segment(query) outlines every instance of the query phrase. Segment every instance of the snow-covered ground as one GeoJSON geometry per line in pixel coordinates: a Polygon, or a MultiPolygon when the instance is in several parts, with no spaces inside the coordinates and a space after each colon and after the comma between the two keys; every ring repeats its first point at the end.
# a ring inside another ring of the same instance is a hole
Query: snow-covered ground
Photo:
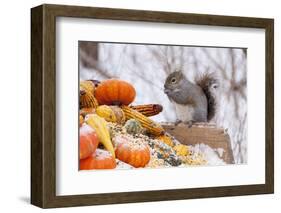
{"type": "MultiPolygon", "coordinates": [[[[216,91],[217,95],[218,108],[216,116],[211,121],[226,129],[230,135],[234,157],[236,163],[247,163],[247,70],[247,61],[246,50],[242,49],[228,48],[214,48],[179,46],[126,44],[108,43],[98,43],[98,59],[91,61],[92,66],[85,67],[81,61],[80,66],[80,80],[93,79],[101,80],[109,78],[119,78],[127,81],[133,84],[137,93],[134,104],[157,103],[163,105],[163,112],[158,115],[153,117],[156,121],[172,122],[176,120],[176,116],[174,106],[164,93],[164,83],[168,74],[176,70],[182,70],[189,80],[193,81],[196,76],[206,72],[214,72],[219,81],[219,87],[216,91]]],[[[80,60],[91,60],[85,53],[83,49],[80,49],[80,60]]]]}

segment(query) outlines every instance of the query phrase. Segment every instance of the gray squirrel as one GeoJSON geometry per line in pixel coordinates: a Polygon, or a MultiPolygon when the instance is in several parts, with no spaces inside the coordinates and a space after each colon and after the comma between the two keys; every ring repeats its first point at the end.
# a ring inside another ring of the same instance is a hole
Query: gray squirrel
{"type": "Polygon", "coordinates": [[[164,86],[164,91],[168,97],[171,102],[175,104],[177,118],[176,125],[182,122],[189,125],[191,127],[194,122],[206,122],[210,120],[214,117],[216,109],[216,103],[215,96],[212,89],[213,88],[217,89],[218,83],[217,79],[210,73],[206,72],[206,73],[195,80],[195,83],[193,83],[187,79],[181,71],[175,71],[169,75],[166,79],[164,86]]]}

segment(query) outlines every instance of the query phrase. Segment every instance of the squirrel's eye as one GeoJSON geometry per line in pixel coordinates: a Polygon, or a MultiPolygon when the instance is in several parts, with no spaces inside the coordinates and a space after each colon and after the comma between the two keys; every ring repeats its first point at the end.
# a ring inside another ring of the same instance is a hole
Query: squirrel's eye
{"type": "Polygon", "coordinates": [[[173,77],[171,80],[172,83],[175,83],[176,81],[175,77],[174,79],[173,77]]]}

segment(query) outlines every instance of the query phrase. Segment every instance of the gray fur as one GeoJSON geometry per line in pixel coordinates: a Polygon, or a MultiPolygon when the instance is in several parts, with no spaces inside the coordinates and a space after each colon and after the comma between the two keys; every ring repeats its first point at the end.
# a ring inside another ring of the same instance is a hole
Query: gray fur
{"type": "MultiPolygon", "coordinates": [[[[207,122],[208,110],[208,104],[206,96],[201,87],[191,82],[184,76],[182,72],[177,71],[172,73],[171,73],[167,78],[164,85],[165,91],[169,99],[177,104],[184,105],[186,106],[186,112],[188,109],[188,107],[193,108],[193,113],[192,117],[187,120],[181,120],[184,122],[194,121],[197,122],[207,122]]],[[[185,112],[180,112],[183,113],[185,112]]],[[[182,118],[177,118],[180,119],[182,118]]]]}

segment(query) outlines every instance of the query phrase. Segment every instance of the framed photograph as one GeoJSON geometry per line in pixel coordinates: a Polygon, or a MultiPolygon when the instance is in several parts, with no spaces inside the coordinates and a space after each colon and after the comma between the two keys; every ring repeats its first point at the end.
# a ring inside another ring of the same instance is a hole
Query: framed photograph
{"type": "Polygon", "coordinates": [[[170,200],[274,193],[274,19],[194,14],[56,5],[42,5],[31,9],[31,124],[31,204],[44,208],[121,203],[170,200]]]}

